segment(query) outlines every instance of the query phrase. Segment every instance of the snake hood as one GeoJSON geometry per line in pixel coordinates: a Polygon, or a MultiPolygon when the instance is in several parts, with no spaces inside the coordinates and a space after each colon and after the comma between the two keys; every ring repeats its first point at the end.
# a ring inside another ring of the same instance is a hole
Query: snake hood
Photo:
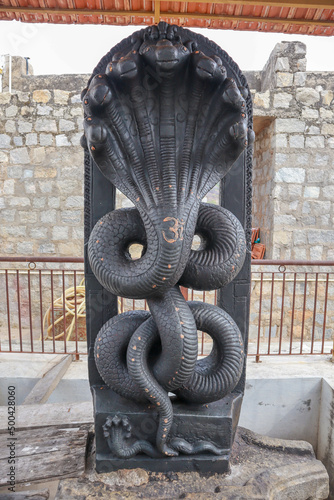
{"type": "MultiPolygon", "coordinates": [[[[109,180],[133,202],[138,211],[144,227],[144,256],[137,262],[128,261],[131,276],[123,273],[120,285],[105,279],[105,255],[95,248],[97,238],[90,243],[89,257],[92,267],[101,284],[114,293],[128,297],[139,298],[159,295],[179,281],[190,253],[200,202],[207,192],[225,176],[241,153],[254,139],[253,131],[248,128],[244,88],[239,89],[233,79],[228,78],[220,57],[198,50],[195,42],[181,38],[179,28],[162,23],[133,34],[131,50],[117,51],[106,65],[106,72],[95,75],[83,95],[85,113],[84,126],[86,144],[97,166],[109,180]]],[[[131,242],[128,238],[124,253],[131,242]]]]}

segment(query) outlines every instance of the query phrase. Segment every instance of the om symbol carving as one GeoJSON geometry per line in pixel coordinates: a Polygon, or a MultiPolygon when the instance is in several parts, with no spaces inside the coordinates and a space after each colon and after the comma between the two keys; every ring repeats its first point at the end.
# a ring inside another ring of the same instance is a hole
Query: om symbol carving
{"type": "Polygon", "coordinates": [[[173,217],[167,217],[163,219],[163,222],[167,222],[172,221],[173,225],[168,227],[168,231],[169,231],[174,234],[174,238],[168,238],[166,235],[164,229],[162,232],[163,237],[167,243],[173,243],[179,240],[183,240],[184,223],[185,223],[183,219],[179,220],[177,218],[173,217]]]}

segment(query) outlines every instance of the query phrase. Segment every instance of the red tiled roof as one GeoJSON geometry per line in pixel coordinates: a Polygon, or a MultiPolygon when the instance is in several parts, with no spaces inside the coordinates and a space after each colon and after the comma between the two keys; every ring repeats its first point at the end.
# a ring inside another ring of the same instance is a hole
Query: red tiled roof
{"type": "Polygon", "coordinates": [[[293,34],[303,34],[329,36],[334,35],[334,0],[323,0],[319,2],[312,0],[295,0],[291,2],[286,1],[237,0],[226,1],[222,0],[205,0],[200,2],[147,0],[0,0],[0,20],[19,20],[24,22],[66,24],[99,24],[122,25],[148,25],[156,23],[161,20],[186,27],[199,27],[217,29],[229,29],[245,31],[279,32],[293,34]]]}

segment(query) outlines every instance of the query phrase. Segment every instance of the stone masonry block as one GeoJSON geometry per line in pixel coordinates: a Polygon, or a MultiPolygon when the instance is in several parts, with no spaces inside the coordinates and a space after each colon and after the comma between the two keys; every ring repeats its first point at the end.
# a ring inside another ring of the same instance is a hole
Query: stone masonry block
{"type": "Polygon", "coordinates": [[[0,93],[0,105],[2,105],[10,103],[12,95],[8,92],[3,92],[5,93],[0,93]]]}
{"type": "Polygon", "coordinates": [[[320,188],[316,186],[305,186],[304,191],[304,198],[312,198],[316,199],[319,198],[320,192],[320,188]]]}
{"type": "Polygon", "coordinates": [[[49,116],[53,108],[49,106],[45,105],[38,105],[37,108],[37,115],[44,116],[49,116]]]}
{"type": "Polygon", "coordinates": [[[40,253],[48,254],[52,254],[55,253],[55,245],[51,243],[44,243],[39,246],[38,251],[40,253]]]}
{"type": "Polygon", "coordinates": [[[8,155],[5,153],[1,151],[0,152],[0,163],[5,164],[3,163],[8,163],[8,155]]]}
{"type": "Polygon", "coordinates": [[[275,225],[284,227],[287,226],[295,226],[296,222],[296,218],[294,216],[290,215],[274,215],[275,225]]]}
{"type": "Polygon", "coordinates": [[[15,133],[17,129],[17,125],[16,121],[12,120],[7,120],[5,124],[5,131],[8,133],[15,133]]]}
{"type": "Polygon", "coordinates": [[[316,109],[308,108],[304,108],[302,111],[302,117],[306,119],[315,120],[317,120],[319,117],[319,111],[316,109]]]}
{"type": "Polygon", "coordinates": [[[302,121],[298,119],[292,118],[280,118],[276,119],[276,132],[289,133],[303,133],[305,129],[305,122],[302,121]]]}
{"type": "Polygon", "coordinates": [[[5,232],[8,236],[12,236],[16,237],[25,236],[26,234],[26,227],[24,226],[12,225],[4,228],[5,232]]]}
{"type": "Polygon", "coordinates": [[[325,120],[332,120],[333,118],[333,111],[322,107],[320,109],[320,117],[325,120]]]}
{"type": "Polygon", "coordinates": [[[333,243],[334,243],[334,232],[329,230],[328,231],[324,230],[309,230],[308,233],[308,242],[311,244],[333,243]]]}
{"type": "Polygon", "coordinates": [[[51,93],[47,90],[37,90],[33,92],[33,101],[40,103],[46,103],[50,101],[51,97],[51,93]]]}
{"type": "Polygon", "coordinates": [[[47,237],[47,228],[43,227],[33,227],[29,229],[29,234],[31,238],[36,239],[46,239],[47,237]]]}
{"type": "Polygon", "coordinates": [[[32,178],[33,176],[33,170],[28,168],[27,168],[23,170],[23,178],[25,179],[32,178]]]}
{"type": "Polygon", "coordinates": [[[54,100],[55,104],[66,105],[67,105],[70,93],[66,91],[56,89],[55,91],[54,89],[54,100]]]}
{"type": "Polygon", "coordinates": [[[8,107],[7,106],[5,113],[6,117],[12,117],[16,116],[18,111],[18,107],[16,105],[12,105],[8,107]]]}
{"type": "Polygon", "coordinates": [[[71,146],[71,144],[68,139],[66,135],[65,134],[61,134],[56,136],[56,146],[59,147],[67,146],[71,146]]]}
{"type": "Polygon", "coordinates": [[[76,225],[80,223],[81,223],[82,215],[82,211],[80,210],[65,210],[61,212],[61,218],[62,222],[71,225],[76,225]]]}
{"type": "Polygon", "coordinates": [[[302,89],[297,89],[296,92],[296,100],[300,102],[306,106],[311,106],[319,102],[320,98],[320,93],[314,89],[310,88],[306,88],[302,89]]]}
{"type": "Polygon", "coordinates": [[[312,135],[320,135],[320,128],[314,125],[307,125],[305,130],[305,134],[312,135]]]}
{"type": "Polygon", "coordinates": [[[261,93],[256,93],[253,100],[254,105],[255,109],[256,107],[265,108],[269,108],[270,104],[270,94],[269,89],[268,91],[261,93]]]}
{"type": "Polygon", "coordinates": [[[58,197],[52,197],[48,198],[48,206],[51,208],[59,208],[60,206],[60,198],[58,197]]]}
{"type": "Polygon", "coordinates": [[[7,171],[8,177],[11,178],[17,178],[17,179],[21,178],[22,174],[22,167],[20,166],[8,166],[7,171]]]}
{"type": "Polygon", "coordinates": [[[14,194],[15,188],[15,179],[6,179],[3,184],[3,194],[12,195],[14,194]]]}
{"type": "Polygon", "coordinates": [[[289,138],[289,143],[291,148],[304,148],[305,140],[304,136],[302,135],[291,135],[289,138]]]}
{"type": "Polygon", "coordinates": [[[321,132],[324,135],[329,135],[334,136],[334,124],[325,123],[322,125],[321,132]]]}
{"type": "Polygon", "coordinates": [[[49,179],[48,180],[42,181],[38,181],[39,187],[42,193],[47,194],[52,193],[54,189],[54,182],[49,179]]]}
{"type": "Polygon", "coordinates": [[[294,85],[297,87],[301,87],[305,86],[306,80],[306,73],[304,72],[296,72],[294,75],[294,85]]]}
{"type": "Polygon", "coordinates": [[[36,192],[36,185],[35,183],[30,181],[31,182],[26,181],[24,184],[24,187],[26,194],[35,194],[36,192]]]}
{"type": "Polygon", "coordinates": [[[57,219],[57,214],[56,210],[52,209],[48,210],[46,210],[41,213],[41,221],[47,223],[55,223],[57,219]]]}
{"type": "Polygon", "coordinates": [[[276,61],[275,67],[275,71],[278,71],[289,72],[290,68],[289,62],[289,58],[287,57],[278,57],[276,61]]]}
{"type": "Polygon", "coordinates": [[[31,162],[34,164],[38,164],[44,162],[46,154],[45,148],[43,147],[35,147],[37,148],[33,148],[30,150],[30,154],[31,162]]]}
{"type": "Polygon", "coordinates": [[[325,144],[324,137],[322,136],[310,136],[312,137],[307,137],[306,140],[305,146],[311,148],[324,148],[325,144]]]}
{"type": "Polygon", "coordinates": [[[16,253],[24,256],[33,254],[33,243],[29,241],[25,241],[21,242],[18,242],[16,246],[16,253]]]}
{"type": "Polygon", "coordinates": [[[71,97],[71,102],[72,104],[76,104],[81,103],[81,94],[76,94],[71,97]]]}
{"type": "Polygon", "coordinates": [[[59,124],[59,130],[62,132],[67,131],[71,131],[75,129],[75,125],[73,121],[62,119],[60,119],[59,124]]]}
{"type": "Polygon", "coordinates": [[[57,131],[57,126],[56,121],[51,119],[45,118],[39,118],[36,120],[35,129],[38,132],[52,132],[56,133],[57,131]]]}
{"type": "Polygon", "coordinates": [[[23,141],[22,137],[18,136],[17,136],[13,138],[14,144],[15,146],[19,146],[18,147],[23,145],[23,141]]]}
{"type": "Polygon", "coordinates": [[[17,94],[19,102],[25,103],[29,102],[30,98],[30,94],[27,92],[23,92],[17,91],[17,94]]]}
{"type": "Polygon", "coordinates": [[[281,147],[284,148],[288,146],[287,139],[287,135],[285,134],[276,134],[276,147],[279,148],[281,147]]]}
{"type": "Polygon", "coordinates": [[[293,85],[293,75],[292,73],[284,72],[277,72],[276,75],[276,87],[289,87],[293,85]]]}
{"type": "Polygon", "coordinates": [[[9,198],[9,205],[13,207],[25,207],[30,206],[31,202],[29,198],[25,197],[11,197],[13,198],[9,198]]]}
{"type": "Polygon", "coordinates": [[[274,108],[289,108],[293,97],[292,96],[291,94],[287,93],[278,93],[274,95],[274,100],[273,102],[274,108]]]}
{"type": "Polygon", "coordinates": [[[63,225],[64,226],[54,226],[52,232],[52,239],[56,241],[63,240],[67,240],[69,232],[68,231],[68,227],[63,225]]]}
{"type": "Polygon", "coordinates": [[[12,163],[17,164],[26,164],[30,163],[29,155],[28,153],[28,149],[25,147],[22,148],[14,149],[10,151],[10,158],[12,163]]]}
{"type": "Polygon", "coordinates": [[[19,133],[24,134],[24,133],[28,133],[32,131],[32,123],[27,120],[19,120],[18,123],[18,129],[19,133]]]}
{"type": "Polygon", "coordinates": [[[325,170],[317,169],[307,169],[307,179],[308,183],[315,184],[323,184],[327,179],[328,174],[325,170]]]}
{"type": "Polygon", "coordinates": [[[53,136],[50,134],[41,133],[39,137],[40,144],[44,146],[51,146],[53,143],[53,136]]]}
{"type": "Polygon", "coordinates": [[[83,208],[84,204],[84,200],[83,196],[71,196],[66,199],[65,206],[67,208],[83,208]]]}
{"type": "Polygon", "coordinates": [[[28,146],[37,145],[37,134],[35,133],[28,133],[26,136],[26,145],[28,146]]]}
{"type": "Polygon", "coordinates": [[[10,148],[11,138],[9,135],[4,134],[0,134],[0,148],[4,148],[5,149],[10,148]]]}
{"type": "Polygon", "coordinates": [[[27,224],[28,223],[33,223],[33,224],[37,222],[38,216],[37,212],[29,210],[30,211],[19,211],[18,216],[19,219],[21,223],[27,224]]]}
{"type": "Polygon", "coordinates": [[[55,178],[57,175],[57,169],[55,168],[48,167],[44,166],[40,166],[35,168],[35,172],[34,174],[35,178],[55,178]]]}
{"type": "Polygon", "coordinates": [[[325,106],[329,106],[331,105],[334,98],[334,92],[331,90],[326,90],[321,92],[322,102],[323,105],[325,106]]]}
{"type": "MultiPolygon", "coordinates": [[[[334,137],[331,137],[327,139],[327,144],[330,149],[334,149],[334,137]]],[[[1,152],[0,155],[1,157],[1,152]]],[[[0,160],[1,162],[1,158],[0,160]]]]}
{"type": "Polygon", "coordinates": [[[283,182],[290,183],[301,184],[304,182],[305,178],[305,169],[299,168],[294,168],[284,167],[277,171],[275,177],[275,181],[278,182],[283,182]]]}
{"type": "Polygon", "coordinates": [[[324,198],[328,199],[334,202],[334,185],[330,185],[322,188],[322,191],[324,198]]]}

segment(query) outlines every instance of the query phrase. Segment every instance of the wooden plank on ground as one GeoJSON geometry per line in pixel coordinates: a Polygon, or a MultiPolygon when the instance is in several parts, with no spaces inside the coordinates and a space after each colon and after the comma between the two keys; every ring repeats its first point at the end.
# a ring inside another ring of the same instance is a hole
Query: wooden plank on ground
{"type": "Polygon", "coordinates": [[[24,405],[37,404],[45,403],[60,381],[66,372],[72,362],[73,356],[70,354],[65,356],[54,366],[39,380],[25,399],[23,403],[24,405]]]}
{"type": "MultiPolygon", "coordinates": [[[[15,424],[16,430],[20,430],[60,425],[63,427],[72,427],[78,425],[89,423],[93,423],[93,403],[91,399],[90,401],[75,403],[49,403],[38,405],[21,405],[16,407],[16,420],[15,424]]],[[[0,433],[8,433],[8,411],[6,406],[0,408],[0,433]]]]}
{"type": "MultiPolygon", "coordinates": [[[[26,431],[16,431],[15,437],[16,483],[34,482],[38,482],[50,480],[54,478],[75,477],[81,476],[85,469],[86,452],[88,436],[90,425],[81,425],[80,427],[72,428],[47,427],[40,429],[34,429],[26,431]]],[[[0,434],[0,470],[5,472],[8,468],[8,439],[13,439],[4,434],[0,434]]],[[[7,481],[6,474],[0,474],[0,486],[6,485],[7,481]]]]}

